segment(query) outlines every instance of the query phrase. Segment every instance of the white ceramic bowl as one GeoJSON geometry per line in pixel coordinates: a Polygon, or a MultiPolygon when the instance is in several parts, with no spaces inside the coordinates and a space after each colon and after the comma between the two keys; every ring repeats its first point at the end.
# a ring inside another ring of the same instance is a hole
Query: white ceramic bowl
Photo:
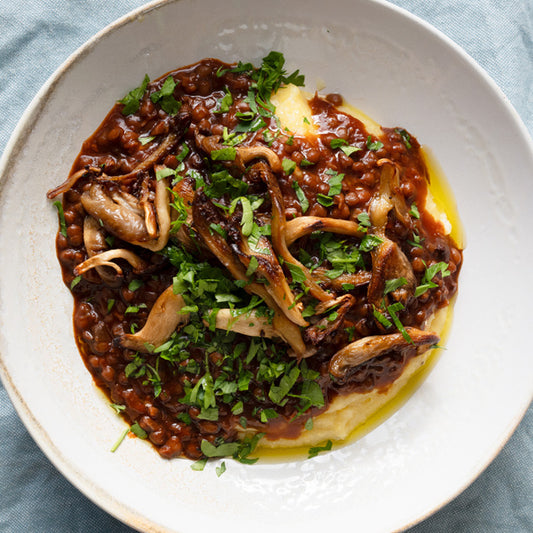
{"type": "Polygon", "coordinates": [[[0,190],[0,369],[4,383],[23,421],[46,454],[71,482],[106,510],[139,530],[160,531],[323,531],[351,527],[364,532],[399,530],[427,516],[464,489],[486,466],[507,440],[532,399],[533,367],[530,355],[530,266],[533,262],[528,211],[533,192],[533,147],[525,129],[502,93],[468,56],[431,27],[399,9],[376,0],[338,0],[334,3],[236,0],[183,0],[175,2],[150,4],[107,28],[74,54],[39,92],[20,122],[2,160],[0,190]],[[324,80],[327,92],[338,92],[385,126],[405,126],[436,154],[456,195],[468,240],[453,328],[445,352],[432,374],[404,407],[380,427],[358,442],[311,460],[246,466],[228,461],[228,471],[218,479],[211,464],[202,472],[191,471],[188,460],[166,461],[140,439],[128,439],[114,455],[108,451],[125,425],[111,411],[84,367],[72,338],[72,298],[62,283],[54,246],[57,218],[45,191],[63,181],[82,142],[96,127],[116,100],[137,84],[146,72],[152,77],[211,55],[227,61],[250,60],[256,63],[272,48],[284,52],[290,69],[301,68],[310,90],[324,80]]]}

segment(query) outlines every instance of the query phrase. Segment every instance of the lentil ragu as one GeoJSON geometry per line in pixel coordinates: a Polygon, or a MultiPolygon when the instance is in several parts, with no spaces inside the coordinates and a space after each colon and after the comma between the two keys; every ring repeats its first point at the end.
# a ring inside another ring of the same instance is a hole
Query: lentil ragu
{"type": "Polygon", "coordinates": [[[455,292],[463,253],[426,208],[428,174],[417,139],[402,128],[383,128],[379,135],[371,134],[360,120],[338,108],[344,103],[341,95],[313,96],[308,102],[310,114],[303,119],[307,133],[290,131],[278,120],[270,95],[281,87],[303,84],[303,75],[285,73],[283,55],[271,52],[258,69],[248,64],[228,65],[212,58],[178,69],[152,82],[146,77],[141,86],[116,103],[97,130],[84,142],[67,181],[49,193],[50,199],[62,194],[57,250],[64,281],[74,296],[74,332],[82,358],[97,384],[139,436],[147,437],[163,457],[185,456],[191,459],[231,454],[244,462],[259,439],[293,439],[312,428],[312,423],[338,396],[387,390],[412,358],[431,348],[440,338],[425,327],[435,312],[448,305],[455,292]]]}

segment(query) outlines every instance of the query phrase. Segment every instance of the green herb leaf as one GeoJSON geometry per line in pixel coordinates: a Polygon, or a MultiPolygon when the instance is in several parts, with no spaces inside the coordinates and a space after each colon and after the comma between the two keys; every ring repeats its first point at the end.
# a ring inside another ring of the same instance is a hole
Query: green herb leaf
{"type": "Polygon", "coordinates": [[[225,94],[217,103],[217,107],[214,111],[214,113],[224,113],[228,112],[233,102],[232,94],[231,93],[227,87],[225,87],[225,94]]]}
{"type": "Polygon", "coordinates": [[[333,205],[334,201],[330,196],[325,195],[321,193],[317,194],[317,202],[325,207],[329,207],[333,205]]]}
{"type": "Polygon", "coordinates": [[[56,208],[58,212],[58,214],[60,225],[60,232],[66,239],[67,235],[67,227],[65,219],[63,207],[61,201],[57,200],[53,204],[56,208]]]}
{"type": "Polygon", "coordinates": [[[175,176],[175,172],[172,168],[166,167],[161,167],[163,168],[159,168],[156,172],[156,180],[159,181],[166,178],[170,176],[175,176]]]}
{"type": "Polygon", "coordinates": [[[111,402],[110,407],[112,407],[116,414],[118,414],[123,411],[124,411],[126,407],[123,405],[118,404],[114,403],[112,403],[111,402]]]}
{"type": "Polygon", "coordinates": [[[342,182],[344,177],[344,173],[337,173],[336,171],[326,172],[332,176],[328,181],[329,185],[329,189],[328,196],[334,196],[341,193],[342,189],[342,182]]]}
{"type": "Polygon", "coordinates": [[[70,288],[71,290],[81,281],[82,277],[81,275],[77,275],[72,281],[70,285],[70,288]]]}
{"type": "Polygon", "coordinates": [[[381,141],[377,140],[376,141],[372,141],[372,137],[369,135],[367,139],[367,147],[369,150],[376,151],[380,150],[384,145],[381,141]]]}
{"type": "Polygon", "coordinates": [[[294,171],[296,168],[296,164],[293,160],[286,158],[285,157],[282,161],[282,168],[286,175],[291,175],[294,171]]]}
{"type": "Polygon", "coordinates": [[[190,151],[190,149],[188,145],[186,144],[182,144],[180,152],[177,156],[176,154],[176,158],[179,162],[183,162],[185,158],[186,158],[190,151]]]}
{"type": "Polygon", "coordinates": [[[286,263],[288,269],[289,269],[293,282],[300,283],[305,283],[306,279],[307,279],[304,272],[303,271],[298,265],[295,265],[290,263],[286,263]]]}
{"type": "Polygon", "coordinates": [[[248,236],[251,234],[253,226],[253,212],[252,207],[250,201],[247,197],[241,197],[240,199],[242,207],[242,220],[241,218],[242,233],[244,236],[248,236]]]}
{"type": "Polygon", "coordinates": [[[249,277],[257,270],[258,265],[258,261],[256,257],[252,256],[249,263],[248,267],[246,271],[246,276],[249,277]]]}
{"type": "Polygon", "coordinates": [[[240,448],[240,443],[236,442],[227,443],[223,443],[217,446],[214,445],[205,439],[204,438],[201,442],[201,450],[204,455],[209,458],[233,456],[240,448]]]}
{"type": "Polygon", "coordinates": [[[141,428],[137,421],[131,426],[130,431],[138,437],[142,439],[147,439],[148,436],[145,430],[141,428]]]}
{"type": "Polygon", "coordinates": [[[134,292],[142,286],[143,286],[144,282],[142,280],[138,279],[134,279],[129,283],[128,288],[129,290],[134,292]]]}
{"type": "Polygon", "coordinates": [[[143,97],[148,85],[150,81],[148,75],[145,75],[142,84],[138,87],[132,90],[123,98],[118,102],[124,105],[122,112],[123,115],[129,115],[137,112],[140,106],[140,101],[143,97]]]}
{"type": "Polygon", "coordinates": [[[395,302],[397,303],[391,305],[386,308],[393,321],[396,327],[402,334],[405,340],[411,344],[414,344],[412,339],[399,319],[396,312],[403,310],[404,306],[399,302],[395,302]]]}
{"type": "Polygon", "coordinates": [[[303,191],[297,181],[293,181],[292,183],[292,187],[295,191],[298,200],[302,209],[302,213],[306,214],[306,212],[309,208],[309,202],[303,191]]]}
{"type": "Polygon", "coordinates": [[[350,144],[345,139],[339,138],[335,138],[330,141],[330,147],[333,149],[341,148],[343,146],[347,146],[350,144]]]}
{"type": "Polygon", "coordinates": [[[286,396],[290,391],[295,384],[300,374],[300,370],[298,367],[294,367],[288,372],[283,375],[280,381],[279,386],[273,384],[269,391],[269,397],[271,401],[278,405],[281,405],[286,396]]]}
{"type": "Polygon", "coordinates": [[[236,149],[233,147],[225,147],[225,148],[214,150],[210,153],[211,159],[214,161],[234,161],[236,157],[236,149]]]}
{"type": "Polygon", "coordinates": [[[367,231],[367,228],[371,227],[371,223],[369,215],[367,212],[362,212],[357,215],[357,219],[359,227],[358,229],[365,232],[367,231]]]}
{"type": "Polygon", "coordinates": [[[191,469],[195,471],[203,471],[207,462],[207,458],[203,458],[191,464],[191,469]]]}
{"type": "Polygon", "coordinates": [[[429,267],[427,267],[421,284],[415,290],[415,297],[419,297],[430,289],[438,287],[438,284],[432,281],[435,276],[439,273],[441,273],[442,278],[449,276],[451,274],[448,268],[448,264],[444,262],[439,262],[434,264],[429,267]]]}
{"type": "Polygon", "coordinates": [[[376,320],[387,329],[391,327],[392,327],[392,322],[390,322],[374,305],[373,308],[373,315],[376,320]]]}
{"type": "Polygon", "coordinates": [[[263,409],[260,414],[260,420],[262,423],[266,423],[271,419],[277,418],[279,416],[275,409],[269,408],[265,409],[263,409]]]}
{"type": "Polygon", "coordinates": [[[309,459],[315,457],[321,452],[326,451],[330,451],[332,448],[332,441],[328,440],[326,444],[323,446],[311,447],[308,452],[308,457],[309,459]]]}
{"type": "Polygon", "coordinates": [[[414,218],[419,219],[420,219],[420,214],[416,204],[414,203],[413,203],[409,212],[414,218]]]}
{"type": "Polygon", "coordinates": [[[130,430],[129,428],[126,428],[121,434],[117,440],[111,448],[110,450],[113,454],[115,452],[124,440],[130,430]]]}
{"type": "Polygon", "coordinates": [[[410,142],[411,138],[408,132],[404,129],[400,128],[396,128],[395,131],[400,135],[405,146],[410,150],[412,146],[410,142]]]}
{"type": "Polygon", "coordinates": [[[172,76],[168,76],[165,80],[160,90],[151,94],[151,99],[153,103],[158,103],[165,112],[171,116],[176,114],[180,109],[182,104],[175,99],[173,95],[175,87],[177,85],[172,76]]]}
{"type": "Polygon", "coordinates": [[[402,277],[394,279],[388,280],[385,281],[384,295],[394,291],[408,283],[406,279],[407,278],[402,277]]]}
{"type": "Polygon", "coordinates": [[[155,139],[155,136],[142,135],[144,136],[138,136],[138,140],[141,144],[143,146],[149,143],[155,139]]]}
{"type": "Polygon", "coordinates": [[[354,153],[362,150],[361,149],[360,147],[352,146],[341,146],[340,148],[343,153],[347,156],[349,157],[350,156],[354,153]]]}
{"type": "Polygon", "coordinates": [[[377,247],[384,242],[378,235],[369,234],[364,236],[361,242],[360,246],[360,250],[364,252],[369,252],[377,247]]]}
{"type": "Polygon", "coordinates": [[[226,465],[224,461],[222,461],[220,465],[215,468],[216,473],[217,477],[220,477],[226,470],[226,465]]]}

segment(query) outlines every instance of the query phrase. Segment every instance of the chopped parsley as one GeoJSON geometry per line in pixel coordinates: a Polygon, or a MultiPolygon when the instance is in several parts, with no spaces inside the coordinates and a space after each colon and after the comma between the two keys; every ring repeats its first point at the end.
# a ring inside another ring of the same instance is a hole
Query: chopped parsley
{"type": "Polygon", "coordinates": [[[127,95],[122,98],[119,102],[124,105],[122,112],[123,115],[129,115],[137,112],[140,106],[140,102],[143,97],[151,78],[146,74],[140,86],[130,91],[127,95]]]}
{"type": "Polygon", "coordinates": [[[335,138],[330,141],[330,147],[333,149],[341,148],[343,146],[347,146],[350,144],[345,139],[339,138],[335,138]]]}
{"type": "Polygon", "coordinates": [[[300,186],[297,181],[293,181],[292,184],[292,188],[295,190],[296,196],[299,202],[302,209],[302,213],[305,214],[309,208],[309,202],[304,192],[300,186]]]}
{"type": "Polygon", "coordinates": [[[217,150],[213,150],[210,154],[212,161],[234,161],[236,157],[236,149],[233,147],[222,148],[217,150]]]}
{"type": "Polygon", "coordinates": [[[404,129],[400,128],[396,128],[395,130],[401,137],[403,142],[406,147],[406,148],[411,149],[412,145],[411,144],[411,138],[408,132],[404,129]]]}
{"type": "Polygon", "coordinates": [[[163,110],[168,114],[172,116],[178,112],[182,104],[174,98],[174,90],[177,84],[176,83],[172,76],[168,76],[165,80],[160,90],[152,93],[150,97],[153,103],[158,103],[163,110]]]}
{"type": "Polygon", "coordinates": [[[343,153],[348,157],[352,155],[352,154],[356,152],[361,151],[361,148],[359,147],[353,146],[349,145],[351,146],[341,146],[340,148],[343,153]]]}
{"type": "Polygon", "coordinates": [[[308,458],[310,459],[315,457],[320,453],[326,451],[330,451],[332,448],[332,441],[328,440],[326,444],[322,446],[311,447],[308,451],[308,458]]]}
{"type": "Polygon", "coordinates": [[[448,264],[444,262],[438,262],[426,268],[421,284],[416,288],[415,293],[415,297],[419,297],[430,289],[438,287],[438,284],[432,281],[435,276],[440,273],[442,278],[444,278],[450,275],[450,272],[448,268],[448,264]]]}
{"type": "Polygon", "coordinates": [[[377,151],[381,149],[384,145],[381,141],[377,140],[376,141],[372,141],[372,137],[369,135],[367,139],[367,143],[366,144],[368,149],[372,151],[377,151]]]}
{"type": "Polygon", "coordinates": [[[64,210],[61,201],[57,200],[52,204],[56,207],[58,214],[60,225],[60,232],[66,239],[67,235],[67,227],[65,219],[64,210]]]}
{"type": "Polygon", "coordinates": [[[294,172],[296,168],[296,164],[293,160],[286,158],[285,157],[282,161],[282,168],[286,175],[290,175],[294,172]]]}

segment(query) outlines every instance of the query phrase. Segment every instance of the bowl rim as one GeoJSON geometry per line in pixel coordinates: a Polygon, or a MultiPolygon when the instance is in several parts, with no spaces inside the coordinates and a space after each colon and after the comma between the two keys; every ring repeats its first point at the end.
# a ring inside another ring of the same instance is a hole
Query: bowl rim
{"type": "MultiPolygon", "coordinates": [[[[111,515],[138,531],[169,532],[167,528],[144,517],[126,504],[119,501],[80,472],[63,454],[58,446],[53,443],[45,429],[33,414],[12,379],[0,352],[0,378],[17,413],[34,440],[41,450],[62,475],[94,503],[111,515]]],[[[5,183],[5,177],[15,162],[25,143],[26,134],[39,119],[56,86],[73,66],[83,59],[104,38],[140,17],[167,5],[180,2],[183,0],[153,0],[130,11],[107,25],[78,47],[50,76],[35,95],[23,113],[10,136],[0,159],[0,197],[5,183]]],[[[518,129],[533,156],[533,140],[524,122],[508,98],[486,71],[461,46],[425,20],[403,8],[386,0],[357,0],[362,3],[378,5],[400,15],[435,37],[465,62],[479,75],[502,103],[518,129]]],[[[496,443],[492,453],[474,469],[472,476],[462,484],[446,499],[396,531],[402,531],[421,522],[441,509],[453,500],[477,479],[501,451],[525,415],[533,398],[533,390],[530,401],[526,400],[509,424],[500,441],[496,443]]]]}

